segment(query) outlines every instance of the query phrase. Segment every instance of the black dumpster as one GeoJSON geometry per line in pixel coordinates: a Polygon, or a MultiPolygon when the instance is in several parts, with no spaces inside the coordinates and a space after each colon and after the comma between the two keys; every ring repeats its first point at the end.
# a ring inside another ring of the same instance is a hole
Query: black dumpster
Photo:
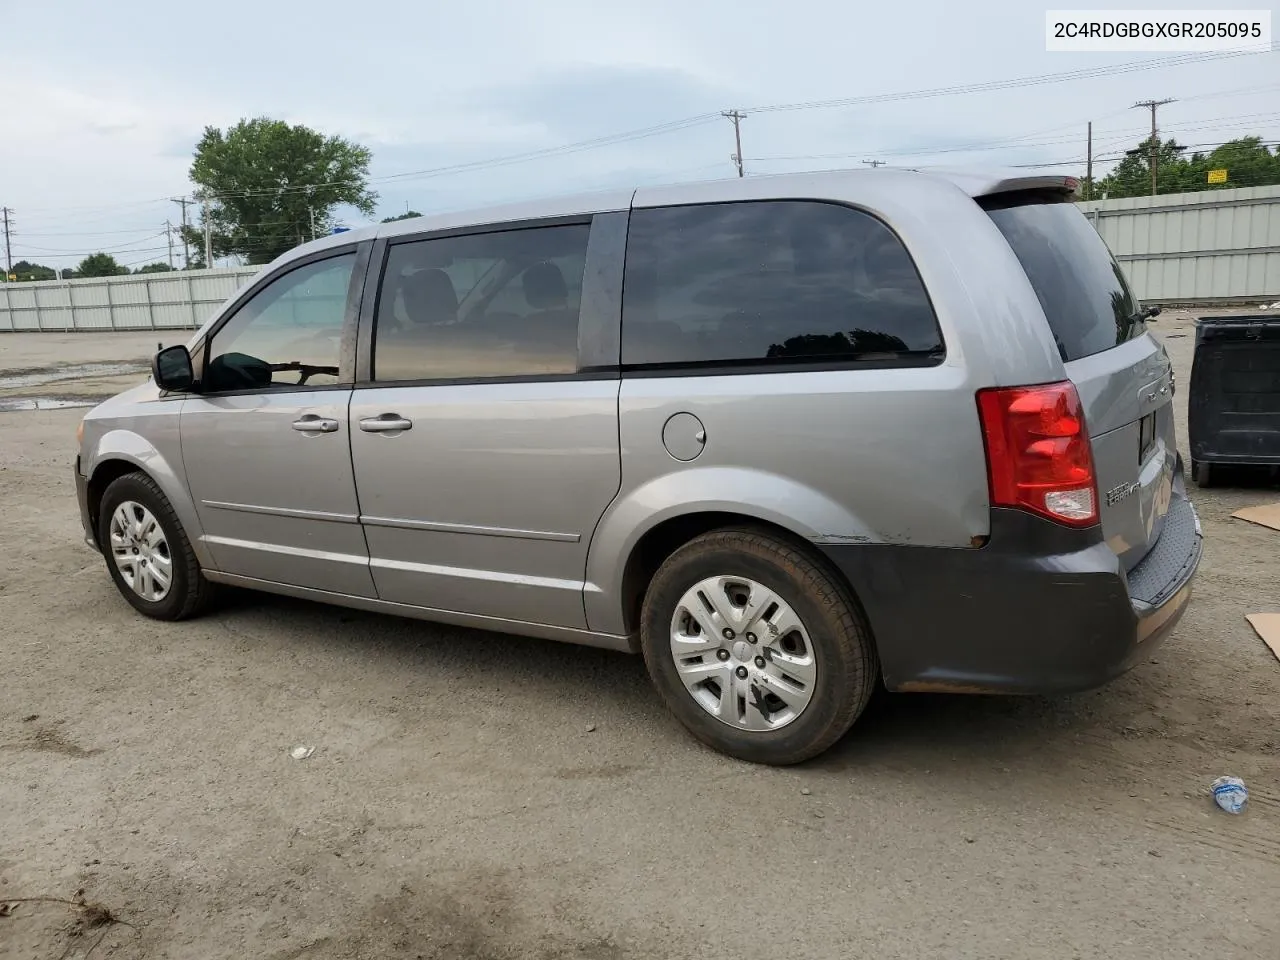
{"type": "Polygon", "coordinates": [[[1198,319],[1188,402],[1189,442],[1193,477],[1200,486],[1211,485],[1214,469],[1219,465],[1280,466],[1280,314],[1206,317],[1198,319]]]}

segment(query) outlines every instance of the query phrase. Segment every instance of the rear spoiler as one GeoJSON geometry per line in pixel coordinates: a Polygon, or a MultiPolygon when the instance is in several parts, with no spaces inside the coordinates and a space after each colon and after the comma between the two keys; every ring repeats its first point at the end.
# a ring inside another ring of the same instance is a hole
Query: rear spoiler
{"type": "Polygon", "coordinates": [[[966,192],[970,197],[981,202],[986,198],[990,200],[1018,197],[1036,198],[1036,202],[1050,202],[1074,199],[1080,184],[1079,178],[1058,174],[1029,174],[1021,171],[1008,169],[989,173],[976,173],[972,171],[951,171],[931,170],[927,172],[944,177],[966,192]]]}
{"type": "Polygon", "coordinates": [[[975,202],[986,211],[1037,204],[1069,203],[1075,199],[1079,182],[1075,177],[1054,176],[1012,178],[1000,181],[987,191],[972,196],[975,202]]]}
{"type": "Polygon", "coordinates": [[[1039,175],[1037,176],[1012,177],[996,181],[989,188],[973,196],[988,196],[1005,193],[1019,193],[1029,191],[1043,191],[1059,193],[1069,196],[1076,194],[1080,181],[1074,177],[1058,175],[1039,175]]]}

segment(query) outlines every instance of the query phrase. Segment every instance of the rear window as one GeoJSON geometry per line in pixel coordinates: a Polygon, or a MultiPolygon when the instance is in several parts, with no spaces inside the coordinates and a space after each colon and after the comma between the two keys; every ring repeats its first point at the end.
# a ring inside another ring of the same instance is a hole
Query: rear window
{"type": "Polygon", "coordinates": [[[1026,273],[1041,304],[1064,362],[1099,353],[1143,334],[1146,325],[1136,316],[1138,307],[1120,267],[1088,220],[1069,202],[998,206],[987,211],[1010,245],[1026,273]]]}
{"type": "Polygon", "coordinates": [[[633,210],[626,251],[621,360],[629,369],[862,362],[892,366],[931,365],[942,361],[943,344],[929,298],[907,250],[887,226],[865,213],[834,204],[809,201],[761,201],[633,210]]]}

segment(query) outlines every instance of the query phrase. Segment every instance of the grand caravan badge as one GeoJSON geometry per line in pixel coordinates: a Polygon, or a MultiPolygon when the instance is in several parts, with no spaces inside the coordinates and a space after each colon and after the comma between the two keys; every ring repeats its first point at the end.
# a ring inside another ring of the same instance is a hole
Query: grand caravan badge
{"type": "Polygon", "coordinates": [[[1133,481],[1134,482],[1123,483],[1106,491],[1105,499],[1108,506],[1112,506],[1122,501],[1134,493],[1140,486],[1139,482],[1133,481]]]}

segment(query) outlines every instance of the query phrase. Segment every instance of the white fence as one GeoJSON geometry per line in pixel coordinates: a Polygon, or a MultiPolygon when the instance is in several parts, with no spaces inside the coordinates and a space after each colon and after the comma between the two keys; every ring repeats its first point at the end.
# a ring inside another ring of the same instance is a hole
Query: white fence
{"type": "Polygon", "coordinates": [[[221,269],[181,271],[102,278],[5,283],[0,284],[0,332],[23,331],[60,331],[131,330],[197,328],[223,302],[260,271],[259,266],[221,269]]]}
{"type": "MultiPolygon", "coordinates": [[[[1139,297],[1148,302],[1180,303],[1280,301],[1280,185],[1194,193],[1097,201],[1079,204],[1123,266],[1139,297]]],[[[197,327],[224,301],[258,272],[257,266],[91,279],[0,284],[0,332],[36,330],[66,331],[172,329],[197,327]]]]}
{"type": "Polygon", "coordinates": [[[1183,303],[1234,302],[1259,304],[1280,299],[1280,185],[1087,202],[1079,205],[1116,255],[1140,298],[1147,302],[1183,303]]]}

